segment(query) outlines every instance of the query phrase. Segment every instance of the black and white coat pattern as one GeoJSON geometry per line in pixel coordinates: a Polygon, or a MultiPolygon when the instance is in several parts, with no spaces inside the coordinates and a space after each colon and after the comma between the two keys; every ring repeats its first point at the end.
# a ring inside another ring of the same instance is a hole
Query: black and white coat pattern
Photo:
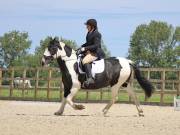
{"type": "MultiPolygon", "coordinates": [[[[139,70],[133,63],[133,62],[127,59],[118,57],[111,57],[104,60],[105,62],[105,71],[100,74],[96,75],[95,80],[95,84],[93,87],[94,89],[101,88],[108,86],[111,86],[112,97],[111,101],[107,104],[103,110],[103,113],[106,114],[112,105],[115,103],[119,88],[122,86],[126,87],[127,91],[132,98],[134,99],[139,115],[143,115],[143,111],[142,110],[135,94],[131,86],[130,85],[130,78],[132,74],[132,71],[134,71],[136,78],[141,86],[144,90],[146,95],[150,97],[153,91],[153,87],[149,81],[142,77],[139,70]]],[[[62,79],[64,87],[64,96],[60,109],[54,114],[57,115],[62,115],[66,104],[67,103],[76,110],[79,110],[84,109],[84,105],[78,105],[73,102],[72,99],[81,87],[81,85],[85,78],[79,74],[77,72],[75,66],[77,62],[77,58],[76,53],[73,49],[66,45],[62,42],[60,42],[54,39],[49,44],[48,48],[46,48],[42,59],[42,65],[48,65],[48,64],[51,60],[56,59],[58,63],[62,73],[62,79]]]]}

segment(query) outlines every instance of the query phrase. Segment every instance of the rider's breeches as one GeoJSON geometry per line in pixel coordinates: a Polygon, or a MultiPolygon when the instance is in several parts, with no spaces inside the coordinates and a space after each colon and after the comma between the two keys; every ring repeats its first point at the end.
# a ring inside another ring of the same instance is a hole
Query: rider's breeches
{"type": "Polygon", "coordinates": [[[97,59],[97,57],[90,53],[89,53],[83,58],[82,63],[85,64],[90,63],[97,59]]]}

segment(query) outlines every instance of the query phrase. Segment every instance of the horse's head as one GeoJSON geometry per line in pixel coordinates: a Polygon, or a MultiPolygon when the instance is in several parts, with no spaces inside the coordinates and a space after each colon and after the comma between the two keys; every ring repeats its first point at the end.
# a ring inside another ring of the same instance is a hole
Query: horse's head
{"type": "Polygon", "coordinates": [[[56,38],[55,38],[53,39],[49,42],[49,44],[47,48],[46,48],[44,53],[43,55],[42,62],[42,66],[46,66],[53,60],[61,57],[63,59],[65,57],[69,57],[71,55],[72,51],[73,50],[62,42],[58,42],[60,41],[56,38]]]}

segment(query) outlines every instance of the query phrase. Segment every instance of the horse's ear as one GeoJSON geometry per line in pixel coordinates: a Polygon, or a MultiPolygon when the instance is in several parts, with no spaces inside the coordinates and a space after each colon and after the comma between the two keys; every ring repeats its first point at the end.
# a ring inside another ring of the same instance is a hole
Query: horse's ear
{"type": "Polygon", "coordinates": [[[54,36],[54,41],[59,42],[59,38],[56,36],[55,38],[54,36]]]}
{"type": "Polygon", "coordinates": [[[64,48],[65,51],[67,56],[70,57],[72,53],[72,48],[71,48],[67,45],[65,45],[64,48]]]}

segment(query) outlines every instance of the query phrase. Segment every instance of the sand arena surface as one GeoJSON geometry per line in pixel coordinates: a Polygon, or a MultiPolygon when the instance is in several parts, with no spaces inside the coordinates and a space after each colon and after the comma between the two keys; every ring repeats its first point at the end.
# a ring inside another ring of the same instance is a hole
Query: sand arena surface
{"type": "Polygon", "coordinates": [[[134,105],[120,104],[115,104],[110,110],[106,117],[103,116],[101,111],[106,104],[83,104],[87,109],[80,111],[73,110],[70,106],[67,105],[63,116],[56,116],[52,114],[59,108],[60,104],[61,103],[38,102],[7,101],[0,101],[0,135],[180,135],[180,111],[174,111],[172,107],[146,106],[142,106],[144,111],[145,117],[137,117],[137,111],[134,105]]]}

